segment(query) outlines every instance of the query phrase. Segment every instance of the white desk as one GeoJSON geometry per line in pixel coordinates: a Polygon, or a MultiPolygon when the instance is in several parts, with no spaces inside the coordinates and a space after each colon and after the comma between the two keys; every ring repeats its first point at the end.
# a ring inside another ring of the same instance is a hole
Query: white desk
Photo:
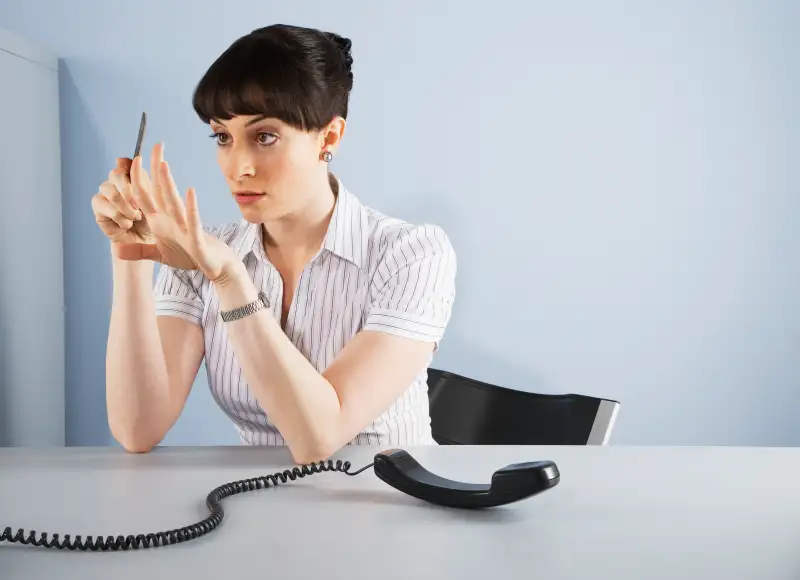
{"type": "MultiPolygon", "coordinates": [[[[434,447],[408,449],[426,468],[448,478],[488,483],[493,470],[510,463],[541,459],[556,460],[563,478],[557,487],[522,502],[490,510],[473,512],[430,506],[388,487],[369,470],[353,478],[339,473],[320,473],[270,489],[243,493],[223,500],[225,518],[220,527],[206,536],[177,545],[124,552],[69,552],[0,542],[0,578],[136,579],[185,578],[356,579],[569,579],[658,580],[663,579],[800,580],[800,449],[565,447],[434,447]]],[[[0,533],[7,526],[62,534],[122,535],[162,531],[193,523],[206,516],[205,495],[221,483],[279,471],[292,465],[284,449],[238,448],[163,448],[146,455],[128,455],[116,448],[0,449],[0,533]]],[[[337,456],[358,466],[371,462],[375,448],[353,448],[337,456]]]]}

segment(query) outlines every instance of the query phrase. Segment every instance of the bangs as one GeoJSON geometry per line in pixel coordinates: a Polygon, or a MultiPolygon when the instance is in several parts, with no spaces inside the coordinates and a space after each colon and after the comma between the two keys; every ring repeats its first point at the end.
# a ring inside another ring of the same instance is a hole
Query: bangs
{"type": "MultiPolygon", "coordinates": [[[[213,63],[196,87],[193,98],[193,106],[198,116],[207,124],[213,119],[228,120],[235,116],[264,115],[278,119],[295,128],[305,131],[322,129],[334,115],[329,107],[320,106],[324,101],[321,97],[319,89],[302,76],[293,73],[285,48],[257,46],[245,39],[235,43],[213,63]]],[[[306,55],[298,54],[293,56],[302,58],[306,55]]]]}

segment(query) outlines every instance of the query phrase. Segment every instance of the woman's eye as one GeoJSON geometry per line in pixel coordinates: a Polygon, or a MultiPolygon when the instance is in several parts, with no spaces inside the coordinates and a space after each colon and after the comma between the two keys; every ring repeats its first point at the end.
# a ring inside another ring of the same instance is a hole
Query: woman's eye
{"type": "Polygon", "coordinates": [[[224,145],[226,144],[226,140],[228,137],[228,135],[224,133],[219,132],[215,132],[210,135],[210,137],[216,140],[218,145],[224,145]]]}
{"type": "Polygon", "coordinates": [[[268,146],[266,145],[271,145],[277,140],[276,136],[270,133],[264,132],[259,132],[257,135],[257,142],[261,145],[268,146]]]}
{"type": "MultiPolygon", "coordinates": [[[[269,146],[273,144],[277,141],[277,136],[268,132],[259,132],[256,136],[257,143],[262,146],[269,146]]],[[[215,139],[219,146],[224,146],[230,143],[230,136],[223,132],[215,132],[210,135],[211,138],[215,139]]]]}

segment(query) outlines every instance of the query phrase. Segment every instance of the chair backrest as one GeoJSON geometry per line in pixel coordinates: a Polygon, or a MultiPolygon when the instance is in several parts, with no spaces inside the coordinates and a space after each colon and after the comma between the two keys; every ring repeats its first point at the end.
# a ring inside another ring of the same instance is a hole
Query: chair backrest
{"type": "Polygon", "coordinates": [[[616,401],[576,394],[550,395],[526,392],[493,385],[437,369],[428,369],[428,379],[431,421],[434,439],[441,444],[482,445],[603,445],[608,442],[620,404],[616,401]]]}

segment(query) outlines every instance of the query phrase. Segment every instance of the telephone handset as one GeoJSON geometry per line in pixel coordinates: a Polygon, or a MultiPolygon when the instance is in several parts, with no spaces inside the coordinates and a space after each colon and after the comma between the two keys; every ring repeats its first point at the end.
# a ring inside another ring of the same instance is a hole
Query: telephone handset
{"type": "Polygon", "coordinates": [[[500,506],[530,497],[558,485],[561,474],[553,461],[540,461],[508,465],[494,472],[490,485],[457,482],[435,475],[423,467],[405,450],[393,449],[376,453],[373,462],[351,473],[349,461],[331,460],[302,466],[269,475],[226,483],[211,491],[205,500],[210,514],[200,522],[176,529],[162,532],[123,536],[86,536],[85,540],[78,534],[73,541],[68,533],[62,541],[56,533],[48,541],[48,533],[31,530],[26,534],[22,528],[12,535],[12,527],[6,527],[0,538],[0,542],[18,543],[48,548],[89,551],[112,551],[161,547],[195,539],[216,529],[225,515],[219,501],[231,495],[270,487],[320,472],[336,471],[355,476],[372,467],[377,477],[397,490],[427,502],[453,508],[484,508],[500,506]]]}
{"type": "Polygon", "coordinates": [[[551,461],[539,461],[509,465],[494,472],[490,484],[475,484],[458,482],[435,475],[423,467],[406,451],[398,449],[382,452],[375,456],[374,470],[376,475],[386,483],[402,492],[428,502],[448,507],[461,508],[484,508],[501,506],[533,496],[553,487],[559,483],[560,473],[555,463],[551,461]]]}

